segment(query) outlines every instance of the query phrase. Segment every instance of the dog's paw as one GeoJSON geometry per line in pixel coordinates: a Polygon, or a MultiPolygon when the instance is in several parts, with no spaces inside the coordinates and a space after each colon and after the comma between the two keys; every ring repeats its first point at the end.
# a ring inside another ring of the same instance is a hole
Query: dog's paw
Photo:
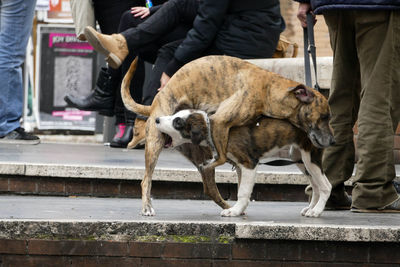
{"type": "Polygon", "coordinates": [[[322,212],[323,211],[319,211],[318,209],[309,209],[305,214],[306,217],[320,217],[320,216],[322,212]]]}
{"type": "Polygon", "coordinates": [[[301,214],[302,216],[306,216],[307,211],[310,210],[310,207],[308,206],[306,207],[301,210],[301,214]]]}
{"type": "Polygon", "coordinates": [[[243,214],[245,214],[240,211],[241,210],[236,209],[233,207],[231,208],[222,210],[220,215],[223,217],[234,217],[239,216],[243,214]]]}
{"type": "Polygon", "coordinates": [[[150,206],[145,206],[147,207],[143,207],[141,213],[142,216],[154,216],[155,214],[155,210],[150,206]]]}

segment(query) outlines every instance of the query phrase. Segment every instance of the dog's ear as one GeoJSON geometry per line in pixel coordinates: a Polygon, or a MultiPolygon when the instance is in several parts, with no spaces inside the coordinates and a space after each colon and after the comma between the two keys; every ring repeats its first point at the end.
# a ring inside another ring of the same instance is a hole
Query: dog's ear
{"type": "Polygon", "coordinates": [[[202,127],[192,127],[191,132],[191,140],[193,144],[198,145],[204,140],[207,138],[204,135],[204,131],[200,128],[202,127]]]}
{"type": "Polygon", "coordinates": [[[295,87],[292,87],[288,89],[289,91],[294,93],[296,97],[297,98],[302,102],[309,104],[310,103],[314,100],[314,93],[304,85],[302,84],[300,84],[295,87]]]}

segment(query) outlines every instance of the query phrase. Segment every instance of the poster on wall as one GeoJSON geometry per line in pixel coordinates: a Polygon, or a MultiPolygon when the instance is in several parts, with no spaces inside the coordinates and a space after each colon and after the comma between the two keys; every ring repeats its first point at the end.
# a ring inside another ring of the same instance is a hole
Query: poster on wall
{"type": "Polygon", "coordinates": [[[65,25],[38,24],[38,44],[36,52],[36,80],[38,116],[37,120],[39,129],[56,129],[77,130],[94,131],[95,127],[95,112],[85,111],[81,111],[73,108],[69,108],[64,100],[65,95],[68,94],[79,97],[88,95],[93,87],[96,67],[96,54],[89,43],[80,41],[76,37],[74,27],[65,25]]]}

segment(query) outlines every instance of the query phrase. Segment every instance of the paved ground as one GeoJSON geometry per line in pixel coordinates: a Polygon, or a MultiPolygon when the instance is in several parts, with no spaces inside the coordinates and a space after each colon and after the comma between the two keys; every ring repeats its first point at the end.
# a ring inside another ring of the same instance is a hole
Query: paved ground
{"type": "MultiPolygon", "coordinates": [[[[0,145],[0,174],[11,175],[23,175],[29,177],[39,176],[50,177],[116,179],[126,179],[141,180],[144,174],[144,150],[136,150],[118,149],[98,144],[75,144],[43,143],[35,146],[23,145],[0,145]]],[[[160,156],[153,176],[153,180],[184,182],[182,181],[201,182],[200,175],[193,165],[175,150],[171,149],[164,149],[160,156]]],[[[308,178],[301,173],[295,165],[279,167],[260,165],[258,169],[257,183],[292,184],[308,184],[308,178]]],[[[217,168],[216,182],[221,183],[235,183],[237,179],[236,175],[229,163],[217,168]]]]}
{"type": "Polygon", "coordinates": [[[152,217],[140,216],[141,199],[94,198],[80,197],[47,197],[25,196],[0,196],[0,219],[47,220],[73,220],[82,221],[93,220],[106,221],[110,220],[149,221],[185,221],[208,222],[260,222],[306,224],[316,224],[350,226],[400,226],[400,214],[360,214],[347,211],[325,211],[320,218],[307,218],[300,215],[300,210],[308,204],[301,202],[267,202],[259,201],[250,203],[245,216],[226,218],[219,215],[221,209],[211,201],[183,200],[173,200],[157,199],[153,200],[156,216],[152,217]]]}

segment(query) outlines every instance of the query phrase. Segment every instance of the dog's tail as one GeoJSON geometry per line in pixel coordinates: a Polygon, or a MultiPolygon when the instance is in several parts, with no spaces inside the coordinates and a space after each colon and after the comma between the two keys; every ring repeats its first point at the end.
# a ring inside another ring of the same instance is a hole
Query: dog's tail
{"type": "Polygon", "coordinates": [[[141,114],[141,115],[145,116],[149,116],[150,114],[150,110],[151,106],[148,106],[136,103],[134,99],[132,97],[130,93],[130,85],[132,77],[136,70],[138,58],[137,56],[134,61],[131,64],[122,82],[121,89],[121,96],[124,104],[127,109],[135,113],[141,114]]]}

